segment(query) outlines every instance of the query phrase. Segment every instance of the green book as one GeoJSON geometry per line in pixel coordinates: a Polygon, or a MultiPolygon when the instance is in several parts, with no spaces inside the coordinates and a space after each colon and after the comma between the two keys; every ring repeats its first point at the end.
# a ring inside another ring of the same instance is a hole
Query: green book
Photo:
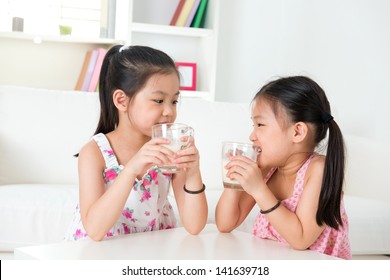
{"type": "Polygon", "coordinates": [[[204,17],[208,1],[209,0],[201,0],[200,4],[199,5],[198,9],[196,13],[193,21],[191,25],[191,27],[193,27],[198,28],[203,27],[204,19],[204,17]]]}

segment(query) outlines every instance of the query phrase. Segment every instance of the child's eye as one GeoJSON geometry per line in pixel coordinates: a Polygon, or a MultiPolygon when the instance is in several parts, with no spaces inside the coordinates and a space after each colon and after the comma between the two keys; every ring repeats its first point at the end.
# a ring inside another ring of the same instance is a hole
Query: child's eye
{"type": "Polygon", "coordinates": [[[162,104],[163,102],[163,100],[161,99],[157,99],[153,100],[153,101],[159,104],[162,104]]]}
{"type": "Polygon", "coordinates": [[[257,123],[257,127],[261,127],[265,125],[261,123],[257,123]]]}
{"type": "Polygon", "coordinates": [[[175,100],[171,103],[175,105],[179,103],[179,101],[177,100],[175,100]]]}

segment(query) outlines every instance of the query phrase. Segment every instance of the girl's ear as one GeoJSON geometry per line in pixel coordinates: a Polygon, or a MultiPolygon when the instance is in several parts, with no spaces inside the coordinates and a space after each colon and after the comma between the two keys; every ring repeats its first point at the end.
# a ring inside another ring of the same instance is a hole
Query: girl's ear
{"type": "Polygon", "coordinates": [[[302,122],[298,122],[294,124],[293,129],[293,135],[292,139],[294,143],[299,143],[303,141],[306,137],[308,133],[308,127],[306,123],[302,122]]]}
{"type": "Polygon", "coordinates": [[[126,94],[121,90],[117,89],[113,94],[113,102],[116,107],[119,111],[126,111],[128,107],[128,98],[126,94]]]}

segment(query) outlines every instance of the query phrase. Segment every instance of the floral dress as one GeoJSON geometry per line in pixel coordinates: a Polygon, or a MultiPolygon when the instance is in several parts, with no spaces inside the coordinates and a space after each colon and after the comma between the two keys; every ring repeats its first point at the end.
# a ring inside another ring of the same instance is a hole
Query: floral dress
{"type": "MultiPolygon", "coordinates": [[[[317,239],[308,249],[329,255],[345,259],[351,259],[351,252],[348,234],[349,224],[347,215],[344,206],[343,200],[341,199],[340,210],[343,226],[337,230],[326,225],[326,227],[317,239]]],[[[295,213],[297,206],[303,191],[304,178],[309,165],[313,157],[318,154],[312,154],[299,170],[296,177],[293,193],[291,197],[282,201],[282,203],[286,208],[295,213]]],[[[253,227],[253,234],[258,237],[275,240],[284,243],[288,242],[273,228],[266,215],[259,213],[253,227]]],[[[266,183],[272,176],[276,169],[273,167],[264,179],[266,183]]]]}
{"type": "MultiPolygon", "coordinates": [[[[168,195],[171,178],[171,174],[163,174],[158,172],[156,167],[152,167],[144,175],[141,180],[136,179],[132,189],[120,217],[111,229],[107,232],[106,237],[133,233],[167,229],[176,227],[176,220],[174,212],[171,205],[168,200],[168,195]]],[[[104,157],[106,168],[103,173],[106,191],[124,167],[119,164],[106,136],[101,133],[93,137],[104,157]]],[[[89,238],[82,224],[79,205],[77,205],[72,223],[65,236],[65,240],[76,240],[89,238]]]]}

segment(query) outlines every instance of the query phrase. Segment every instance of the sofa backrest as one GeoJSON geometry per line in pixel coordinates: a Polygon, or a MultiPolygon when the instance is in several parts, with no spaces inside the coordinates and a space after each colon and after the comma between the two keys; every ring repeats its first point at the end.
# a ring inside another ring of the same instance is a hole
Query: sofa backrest
{"type": "MultiPolygon", "coordinates": [[[[33,183],[64,184],[77,184],[77,158],[73,157],[90,138],[96,127],[99,113],[99,105],[98,94],[93,92],[62,91],[9,86],[0,86],[0,184],[33,183]]],[[[185,123],[192,126],[195,130],[195,139],[201,158],[201,168],[203,180],[209,189],[222,189],[220,153],[222,141],[231,140],[247,142],[251,128],[249,104],[236,104],[224,102],[212,102],[197,98],[182,98],[178,108],[178,117],[176,121],[185,123]]]]}
{"type": "Polygon", "coordinates": [[[386,173],[389,172],[390,145],[388,145],[359,136],[348,134],[344,134],[346,146],[347,160],[345,184],[345,192],[350,195],[383,200],[390,201],[390,176],[386,173]]]}
{"type": "Polygon", "coordinates": [[[0,184],[31,183],[70,184],[77,184],[77,159],[73,156],[90,138],[95,129],[99,110],[98,95],[94,93],[50,90],[8,86],[0,86],[0,184]]]}
{"type": "Polygon", "coordinates": [[[195,131],[195,142],[200,154],[200,167],[203,180],[208,189],[223,190],[222,175],[222,171],[221,150],[223,141],[233,141],[246,142],[250,143],[249,137],[252,127],[252,123],[250,117],[250,105],[245,103],[212,102],[201,99],[193,98],[183,98],[178,110],[177,122],[185,123],[193,127],[195,131]]]}

